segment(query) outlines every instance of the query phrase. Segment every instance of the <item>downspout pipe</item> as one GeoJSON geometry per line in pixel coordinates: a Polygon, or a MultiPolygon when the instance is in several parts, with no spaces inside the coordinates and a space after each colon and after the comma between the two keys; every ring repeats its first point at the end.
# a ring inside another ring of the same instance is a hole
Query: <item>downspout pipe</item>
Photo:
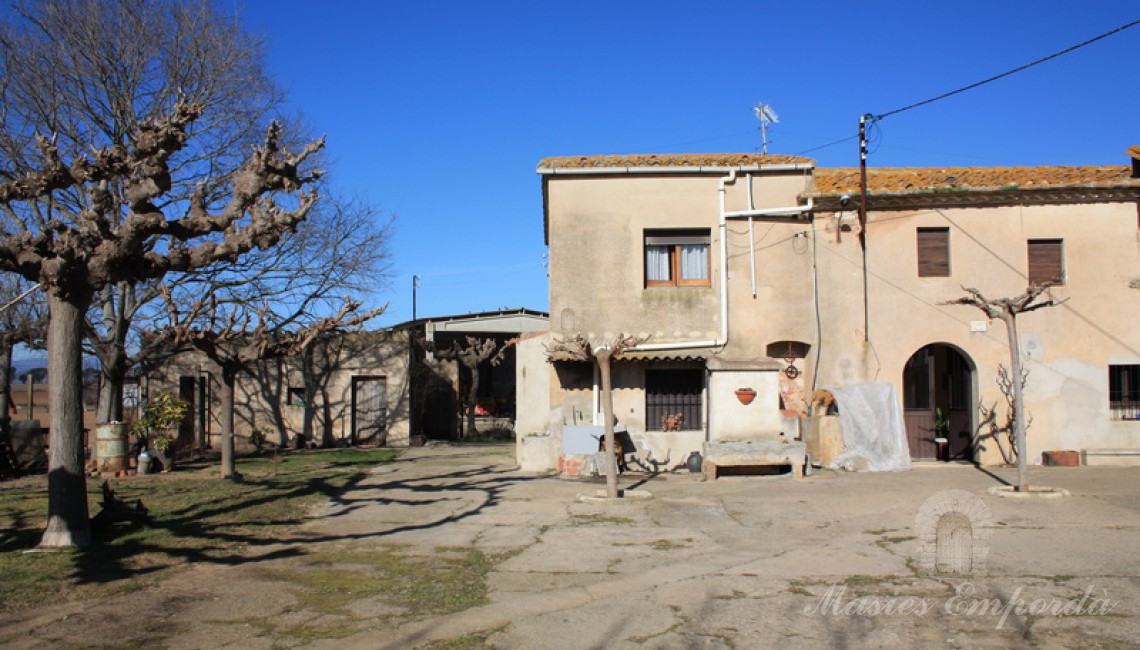
{"type": "MultiPolygon", "coordinates": [[[[757,289],[756,261],[755,250],[754,227],[754,219],[750,216],[748,220],[749,255],[752,299],[756,300],[758,294],[757,289]]],[[[755,209],[752,182],[753,178],[751,173],[746,175],[747,183],[747,197],[748,209],[751,211],[755,209]]]]}
{"type": "Polygon", "coordinates": [[[735,182],[737,174],[736,170],[731,170],[728,175],[718,182],[719,208],[719,229],[720,269],[720,307],[721,329],[718,346],[727,345],[729,335],[728,314],[729,316],[728,293],[727,237],[726,198],[726,184],[735,182]]]}

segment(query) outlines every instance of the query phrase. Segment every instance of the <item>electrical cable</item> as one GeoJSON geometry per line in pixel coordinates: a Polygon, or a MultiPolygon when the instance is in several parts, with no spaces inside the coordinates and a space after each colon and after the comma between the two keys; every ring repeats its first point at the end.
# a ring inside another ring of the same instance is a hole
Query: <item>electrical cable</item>
{"type": "Polygon", "coordinates": [[[0,312],[6,311],[8,309],[36,290],[40,288],[40,284],[37,283],[6,304],[0,307],[0,312]]]}
{"type": "Polygon", "coordinates": [[[873,120],[876,121],[962,93],[1022,71],[1063,55],[1067,54],[1120,32],[1140,24],[1140,20],[1136,20],[1110,31],[1034,61],[983,80],[934,97],[874,116],[873,120]]]}
{"type": "Polygon", "coordinates": [[[793,155],[802,155],[819,150],[840,144],[856,139],[859,135],[855,135],[847,137],[825,144],[798,152],[793,155]]]}

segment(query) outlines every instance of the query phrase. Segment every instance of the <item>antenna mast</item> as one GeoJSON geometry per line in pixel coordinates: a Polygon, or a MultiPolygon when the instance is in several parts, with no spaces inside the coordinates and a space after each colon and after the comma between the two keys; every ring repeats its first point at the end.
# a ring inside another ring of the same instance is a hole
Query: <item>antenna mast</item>
{"type": "Polygon", "coordinates": [[[762,141],[761,153],[767,154],[768,142],[769,144],[767,131],[769,125],[779,123],[779,117],[769,103],[759,102],[753,109],[756,116],[760,123],[759,129],[761,133],[762,141]]]}

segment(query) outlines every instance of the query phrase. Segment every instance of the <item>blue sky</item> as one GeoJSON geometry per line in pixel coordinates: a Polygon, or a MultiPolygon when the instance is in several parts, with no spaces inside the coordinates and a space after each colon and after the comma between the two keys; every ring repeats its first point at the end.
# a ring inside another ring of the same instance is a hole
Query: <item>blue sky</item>
{"type": "MultiPolygon", "coordinates": [[[[269,68],[316,131],[327,134],[334,183],[397,216],[391,284],[372,299],[391,304],[380,325],[411,318],[411,275],[420,274],[419,317],[519,307],[547,309],[540,181],[534,169],[542,157],[561,155],[758,151],[760,139],[752,106],[770,102],[782,119],[770,133],[769,152],[797,154],[856,134],[859,115],[885,113],[1030,62],[1140,18],[1140,2],[1119,0],[1076,3],[1004,2],[749,2],[712,4],[692,2],[437,2],[248,0],[240,11],[248,29],[266,41],[269,68]]],[[[1124,149],[1140,143],[1140,93],[1135,62],[1140,58],[1140,25],[1092,45],[976,90],[882,120],[870,157],[872,166],[1125,164],[1124,149]]],[[[822,166],[856,166],[857,146],[854,140],[806,153],[822,166]]]]}

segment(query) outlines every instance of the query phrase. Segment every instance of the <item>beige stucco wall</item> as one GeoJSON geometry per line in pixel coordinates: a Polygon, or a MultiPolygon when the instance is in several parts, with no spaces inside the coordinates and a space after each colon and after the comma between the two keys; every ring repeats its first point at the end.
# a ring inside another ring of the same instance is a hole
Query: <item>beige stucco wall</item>
{"type": "Polygon", "coordinates": [[[522,338],[515,346],[516,354],[516,408],[515,431],[518,436],[546,433],[549,419],[552,370],[547,359],[547,346],[550,340],[549,332],[522,338]]]}
{"type": "Polygon", "coordinates": [[[779,408],[778,377],[775,371],[747,370],[721,371],[710,372],[708,383],[709,422],[713,425],[708,435],[711,441],[742,441],[775,440],[781,431],[781,419],[779,408]],[[756,397],[750,404],[744,404],[734,393],[741,388],[750,388],[756,392],[756,397]]]}
{"type": "MultiPolygon", "coordinates": [[[[962,350],[976,366],[975,396],[982,404],[1004,403],[994,381],[999,364],[1009,366],[1006,330],[1000,321],[986,324],[985,332],[971,332],[970,321],[987,321],[976,308],[940,304],[963,295],[962,286],[974,287],[990,298],[1013,296],[1026,290],[1027,239],[1063,238],[1066,284],[1051,291],[1056,299],[1068,299],[1064,305],[1023,315],[1018,319],[1023,352],[1030,374],[1026,390],[1027,408],[1033,419],[1028,437],[1030,462],[1040,462],[1042,450],[1108,447],[1140,447],[1140,423],[1112,421],[1108,401],[1108,364],[1140,362],[1140,338],[1134,326],[1131,306],[1138,296],[1128,283],[1140,275],[1135,204],[1083,204],[1067,206],[1022,206],[872,214],[868,228],[868,267],[870,271],[871,351],[863,372],[870,377],[894,383],[901,394],[901,368],[912,354],[928,343],[948,343],[962,350]],[[946,278],[917,278],[915,228],[932,226],[951,228],[951,276],[946,278]]],[[[838,245],[830,242],[823,247],[829,270],[853,267],[859,251],[852,238],[838,245]]],[[[824,361],[821,380],[834,381],[843,375],[843,363],[855,365],[860,356],[857,347],[839,352],[838,363],[824,361]]],[[[838,273],[829,274],[828,289],[838,293],[859,294],[850,276],[841,281],[838,273]]],[[[827,333],[841,340],[851,327],[832,325],[827,333]]],[[[997,461],[992,453],[984,460],[997,461]]]]}
{"type": "MultiPolygon", "coordinates": [[[[1131,324],[1130,305],[1137,297],[1129,282],[1140,275],[1135,204],[1084,204],[1068,206],[1020,206],[884,212],[870,214],[867,235],[870,342],[864,342],[861,255],[854,232],[837,241],[832,227],[837,215],[819,215],[814,223],[820,275],[822,342],[807,361],[812,367],[820,354],[819,386],[871,379],[893,383],[902,396],[902,369],[911,355],[930,343],[952,344],[974,364],[973,389],[975,404],[998,405],[1004,413],[1004,398],[994,384],[999,365],[1009,366],[1006,329],[1000,321],[989,322],[977,308],[941,304],[964,295],[963,286],[974,287],[990,298],[1010,297],[1026,291],[1027,239],[1063,238],[1066,284],[1051,291],[1064,305],[1023,315],[1018,319],[1023,351],[1030,374],[1026,390],[1027,408],[1033,420],[1028,437],[1030,462],[1039,463],[1044,450],[1116,447],[1140,448],[1140,426],[1110,419],[1108,399],[1108,364],[1140,362],[1140,338],[1131,324]],[[921,279],[917,273],[916,228],[946,227],[950,228],[951,276],[921,279]],[[972,331],[971,322],[979,322],[984,331],[972,331]]],[[[980,459],[995,464],[1002,458],[992,446],[980,459]]]]}
{"type": "MultiPolygon", "coordinates": [[[[811,344],[807,358],[797,360],[805,388],[872,380],[891,382],[902,396],[902,369],[913,354],[930,343],[952,344],[973,364],[974,405],[1003,403],[994,381],[999,364],[1008,365],[1006,335],[1000,322],[990,323],[974,308],[941,304],[963,295],[962,285],[975,287],[990,297],[1012,296],[1026,290],[1026,239],[1063,238],[1067,284],[1052,291],[1065,305],[1021,316],[1022,348],[1030,373],[1026,394],[1031,417],[1029,461],[1037,463],[1044,449],[1140,448],[1140,422],[1112,421],[1108,403],[1108,365],[1140,363],[1140,337],[1131,321],[1139,292],[1128,285],[1140,277],[1140,239],[1134,202],[871,212],[867,234],[869,333],[865,338],[862,263],[855,213],[817,213],[811,222],[792,217],[754,220],[730,219],[724,233],[728,256],[729,336],[721,355],[737,359],[765,358],[769,343],[788,340],[811,344]],[[917,227],[949,227],[951,243],[951,277],[918,278],[915,233],[917,227]],[[972,331],[971,321],[983,321],[983,331],[972,331]],[[839,233],[842,225],[855,226],[852,232],[839,233]]],[[[571,175],[547,178],[552,328],[555,334],[577,332],[601,339],[618,332],[649,335],[653,343],[714,339],[720,335],[720,245],[718,185],[724,174],[641,176],[571,175]],[[645,228],[709,227],[712,286],[699,288],[644,288],[643,233],[645,228]]],[[[618,365],[614,406],[627,425],[649,436],[644,420],[644,396],[635,364],[624,370],[618,365]]],[[[799,174],[756,175],[752,184],[756,207],[793,206],[805,183],[799,174]]],[[[550,388],[551,424],[566,420],[566,413],[591,411],[590,390],[562,390],[556,374],[550,388]]],[[[728,211],[747,209],[746,182],[742,175],[725,189],[728,211]]],[[[981,458],[985,462],[1000,461],[993,447],[981,458]]]]}
{"type": "MultiPolygon", "coordinates": [[[[552,328],[555,332],[581,332],[591,337],[606,337],[620,332],[652,337],[655,342],[712,339],[719,335],[720,245],[718,175],[688,177],[633,175],[610,177],[561,177],[548,180],[550,271],[552,328]],[[711,287],[644,287],[644,230],[662,228],[708,228],[710,235],[711,287]]],[[[802,175],[780,174],[758,178],[752,184],[757,207],[793,206],[796,193],[804,188],[802,175]]],[[[728,210],[747,208],[746,182],[742,178],[725,192],[728,210]]],[[[737,241],[740,235],[730,231],[729,242],[737,241]]],[[[733,269],[739,268],[739,259],[733,256],[733,269]]],[[[739,230],[740,224],[733,222],[732,231],[739,230]]]]}

